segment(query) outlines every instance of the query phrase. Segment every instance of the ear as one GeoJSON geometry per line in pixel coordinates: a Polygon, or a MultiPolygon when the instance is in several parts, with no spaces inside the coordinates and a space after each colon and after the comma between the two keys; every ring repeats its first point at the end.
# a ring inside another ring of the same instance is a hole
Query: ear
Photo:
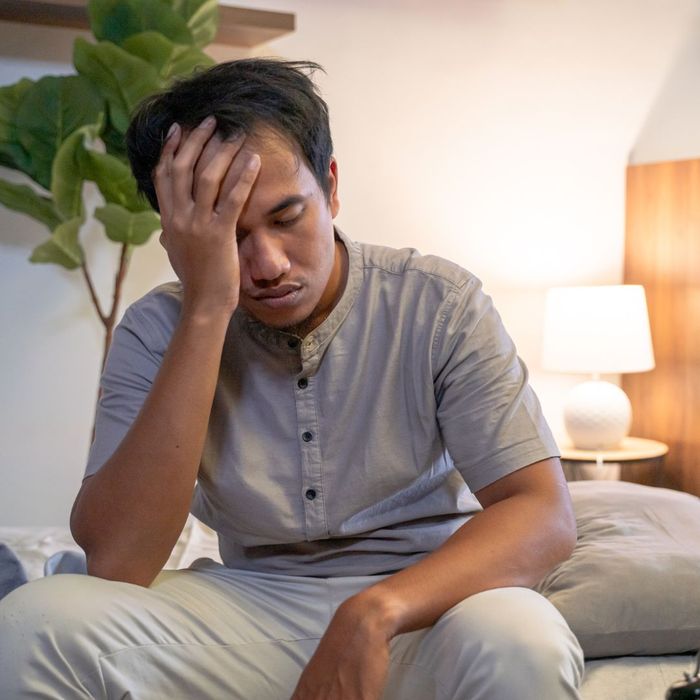
{"type": "Polygon", "coordinates": [[[329,189],[328,200],[329,208],[333,218],[335,218],[339,211],[340,205],[338,193],[338,167],[336,159],[331,156],[328,175],[329,189]]]}

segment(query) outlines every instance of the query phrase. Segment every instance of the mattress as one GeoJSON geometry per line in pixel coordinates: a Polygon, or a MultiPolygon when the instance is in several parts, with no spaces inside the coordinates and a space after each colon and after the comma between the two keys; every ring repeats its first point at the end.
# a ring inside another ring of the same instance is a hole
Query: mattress
{"type": "Polygon", "coordinates": [[[684,671],[689,673],[694,670],[694,658],[691,654],[670,656],[638,657],[629,656],[617,658],[586,661],[584,682],[582,688],[582,700],[663,700],[667,690],[672,683],[682,679],[684,671]]]}

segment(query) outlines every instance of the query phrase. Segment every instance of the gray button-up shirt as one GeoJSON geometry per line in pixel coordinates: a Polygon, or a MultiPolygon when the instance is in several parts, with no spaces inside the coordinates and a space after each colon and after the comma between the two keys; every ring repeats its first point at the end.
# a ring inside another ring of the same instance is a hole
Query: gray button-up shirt
{"type": "MultiPolygon", "coordinates": [[[[394,572],[418,560],[437,547],[481,507],[471,493],[530,463],[559,454],[527,379],[527,373],[490,300],[475,277],[449,261],[404,250],[354,243],[338,231],[350,257],[347,284],[339,302],[324,322],[304,339],[266,327],[238,309],[229,326],[192,508],[192,513],[218,532],[223,562],[226,566],[311,576],[349,576],[394,572]]],[[[130,307],[116,330],[103,377],[96,429],[86,474],[93,474],[111,456],[136,416],[152,384],[178,320],[183,295],[180,283],[162,284],[130,307]]]]}

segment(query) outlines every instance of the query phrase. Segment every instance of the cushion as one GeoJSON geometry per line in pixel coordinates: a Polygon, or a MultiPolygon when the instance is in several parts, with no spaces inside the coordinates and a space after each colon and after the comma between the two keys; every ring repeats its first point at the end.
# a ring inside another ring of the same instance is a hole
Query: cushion
{"type": "Polygon", "coordinates": [[[0,599],[27,581],[27,575],[20,561],[12,550],[4,543],[0,543],[0,599]]]}
{"type": "Polygon", "coordinates": [[[587,658],[629,655],[652,655],[689,652],[700,648],[700,499],[686,493],[623,482],[599,481],[577,481],[569,484],[577,520],[578,540],[572,556],[552,571],[537,587],[560,611],[578,638],[587,658]]]}

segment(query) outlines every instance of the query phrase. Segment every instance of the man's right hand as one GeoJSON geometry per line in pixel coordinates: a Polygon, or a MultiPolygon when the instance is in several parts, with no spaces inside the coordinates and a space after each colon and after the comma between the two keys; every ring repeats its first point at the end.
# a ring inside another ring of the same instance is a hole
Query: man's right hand
{"type": "MultiPolygon", "coordinates": [[[[85,479],[70,517],[73,536],[86,552],[90,575],[148,586],[166,562],[187,518],[205,442],[227,329],[238,302],[240,279],[236,234],[237,223],[260,169],[260,157],[243,148],[244,138],[225,141],[214,135],[215,122],[206,122],[184,135],[177,126],[166,142],[153,176],[162,215],[163,234],[161,240],[184,289],[182,313],[142,406],[134,417],[122,416],[133,422],[109,460],[92,476],[85,479]]],[[[118,393],[144,384],[140,373],[136,382],[130,374],[139,374],[138,358],[125,354],[134,351],[116,337],[108,363],[114,361],[121,375],[116,390],[122,406],[128,402],[118,393]]],[[[131,395],[130,402],[140,397],[131,395]]]]}
{"type": "Polygon", "coordinates": [[[238,221],[260,170],[260,156],[243,148],[244,134],[224,141],[216,132],[216,120],[209,116],[198,126],[186,134],[178,124],[172,125],[154,173],[154,181],[161,213],[162,228],[161,243],[167,251],[170,262],[184,288],[183,311],[223,311],[231,315],[238,305],[240,278],[236,233],[238,221]]]}

